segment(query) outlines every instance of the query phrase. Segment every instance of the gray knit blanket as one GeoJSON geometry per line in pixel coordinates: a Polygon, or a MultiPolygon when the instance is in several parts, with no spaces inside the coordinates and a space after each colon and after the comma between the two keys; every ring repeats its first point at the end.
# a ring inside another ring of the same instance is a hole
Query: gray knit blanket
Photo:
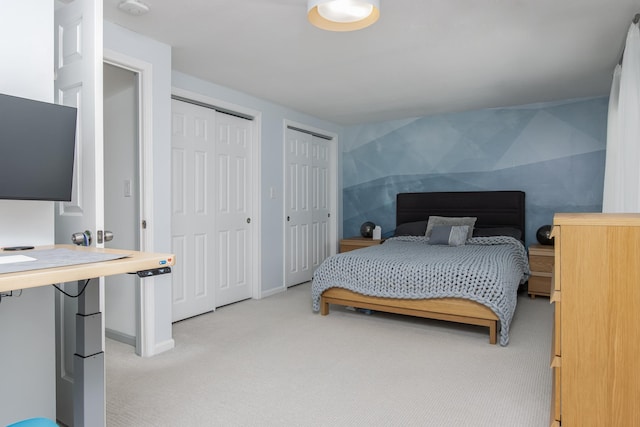
{"type": "Polygon", "coordinates": [[[464,246],[429,245],[427,236],[403,236],[389,239],[382,244],[339,254],[327,258],[314,272],[312,284],[313,311],[319,311],[320,296],[324,290],[334,287],[344,288],[364,295],[393,298],[416,299],[453,297],[475,301],[490,308],[499,318],[500,344],[506,346],[509,340],[509,327],[516,307],[518,286],[527,279],[529,272],[528,259],[523,244],[514,238],[503,236],[470,238],[464,246]]]}

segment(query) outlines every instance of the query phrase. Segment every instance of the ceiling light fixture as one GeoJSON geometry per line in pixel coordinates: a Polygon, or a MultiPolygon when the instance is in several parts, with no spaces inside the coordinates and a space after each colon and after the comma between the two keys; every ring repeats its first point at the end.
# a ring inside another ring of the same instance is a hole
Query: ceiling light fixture
{"type": "Polygon", "coordinates": [[[142,2],[138,0],[124,0],[117,6],[123,11],[135,16],[142,15],[149,12],[149,6],[142,2]]]}
{"type": "Polygon", "coordinates": [[[315,26],[322,29],[332,31],[353,31],[368,27],[377,21],[380,15],[379,6],[379,0],[308,0],[308,20],[315,26]]]}

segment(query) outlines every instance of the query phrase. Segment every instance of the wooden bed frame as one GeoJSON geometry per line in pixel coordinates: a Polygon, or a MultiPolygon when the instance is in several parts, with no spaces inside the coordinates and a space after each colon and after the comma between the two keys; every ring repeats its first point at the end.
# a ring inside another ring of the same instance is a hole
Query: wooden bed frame
{"type": "MultiPolygon", "coordinates": [[[[495,192],[459,192],[403,193],[397,195],[397,206],[396,225],[410,222],[427,220],[430,215],[447,216],[477,216],[476,228],[507,227],[520,229],[522,234],[521,238],[524,242],[525,224],[524,216],[525,208],[525,193],[520,191],[497,191],[495,192]]],[[[497,344],[498,317],[491,309],[477,302],[458,298],[424,299],[417,300],[375,297],[364,295],[338,287],[325,290],[320,298],[320,314],[325,315],[329,314],[329,305],[332,304],[392,313],[442,320],[488,327],[490,344],[497,344]]]]}

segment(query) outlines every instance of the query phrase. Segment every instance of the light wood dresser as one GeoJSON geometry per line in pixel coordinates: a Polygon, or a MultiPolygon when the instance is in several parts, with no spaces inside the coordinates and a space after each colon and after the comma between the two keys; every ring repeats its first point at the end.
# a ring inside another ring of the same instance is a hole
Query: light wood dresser
{"type": "Polygon", "coordinates": [[[640,214],[555,214],[553,232],[555,239],[555,265],[552,301],[555,305],[554,332],[552,350],[553,386],[551,410],[551,425],[565,427],[640,426],[640,214]]]}

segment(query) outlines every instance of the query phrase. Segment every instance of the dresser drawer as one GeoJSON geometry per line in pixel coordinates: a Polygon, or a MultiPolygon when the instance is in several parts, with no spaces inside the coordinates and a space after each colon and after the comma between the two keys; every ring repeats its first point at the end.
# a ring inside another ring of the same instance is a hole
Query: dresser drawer
{"type": "Polygon", "coordinates": [[[549,273],[549,276],[553,270],[554,258],[549,256],[545,256],[530,254],[529,256],[530,272],[536,272],[549,273]]]}
{"type": "Polygon", "coordinates": [[[552,343],[555,356],[561,356],[561,303],[559,297],[556,292],[554,295],[554,299],[558,298],[559,299],[555,301],[554,314],[553,343],[552,343]]]}
{"type": "Polygon", "coordinates": [[[551,426],[559,426],[561,419],[561,369],[562,365],[561,348],[561,292],[554,290],[551,296],[551,301],[554,305],[554,321],[552,333],[551,366],[553,372],[552,385],[552,393],[550,417],[551,426]]]}
{"type": "Polygon", "coordinates": [[[550,420],[553,424],[551,425],[560,425],[561,419],[561,402],[560,398],[561,390],[561,367],[553,367],[552,391],[551,408],[550,420]]]}

